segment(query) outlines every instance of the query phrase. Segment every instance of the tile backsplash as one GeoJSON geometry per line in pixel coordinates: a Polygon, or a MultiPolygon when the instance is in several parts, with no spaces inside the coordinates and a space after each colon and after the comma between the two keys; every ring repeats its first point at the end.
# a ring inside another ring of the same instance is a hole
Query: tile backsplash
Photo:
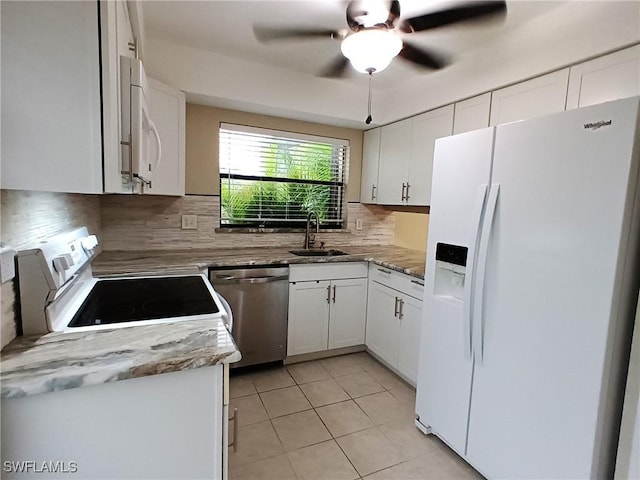
{"type": "MultiPolygon", "coordinates": [[[[101,197],[102,235],[102,246],[104,250],[144,250],[230,248],[270,246],[302,247],[305,233],[220,233],[215,230],[219,227],[219,196],[190,195],[183,197],[166,197],[109,195],[101,197]],[[197,216],[197,230],[181,230],[181,218],[184,214],[197,216]]],[[[334,245],[390,245],[393,241],[395,219],[394,214],[378,206],[356,203],[348,203],[348,232],[320,232],[317,237],[318,241],[323,241],[330,247],[334,245]],[[355,230],[355,219],[362,219],[363,226],[362,230],[355,230]]]]}
{"type": "MultiPolygon", "coordinates": [[[[0,231],[0,239],[4,244],[12,246],[16,250],[28,249],[34,246],[44,238],[75,227],[86,225],[91,233],[101,235],[100,210],[100,196],[91,195],[5,190],[1,190],[0,231]]],[[[15,295],[15,281],[0,285],[1,304],[0,333],[0,348],[4,346],[16,336],[14,311],[15,295]]]]}
{"type": "MultiPolygon", "coordinates": [[[[181,197],[114,195],[90,195],[24,191],[0,190],[1,204],[0,240],[18,250],[32,248],[43,239],[57,233],[83,225],[99,236],[102,250],[144,250],[234,248],[267,246],[302,247],[305,233],[221,233],[215,231],[219,226],[219,196],[206,196],[192,195],[181,197]],[[197,229],[184,231],[181,227],[182,214],[197,215],[197,229]]],[[[328,247],[340,245],[391,245],[394,240],[395,217],[393,213],[379,206],[350,203],[348,207],[348,226],[345,232],[319,232],[317,242],[324,241],[328,247]],[[355,219],[362,219],[362,230],[355,230],[355,219]]],[[[0,349],[16,337],[15,314],[16,290],[15,281],[0,285],[1,306],[0,313],[0,349]]]]}

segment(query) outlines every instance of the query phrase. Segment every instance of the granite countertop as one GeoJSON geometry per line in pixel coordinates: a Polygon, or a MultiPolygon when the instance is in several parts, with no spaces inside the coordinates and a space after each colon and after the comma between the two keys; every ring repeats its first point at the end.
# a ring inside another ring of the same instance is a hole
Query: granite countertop
{"type": "Polygon", "coordinates": [[[293,255],[287,251],[294,248],[245,248],[231,249],[140,251],[109,251],[101,253],[91,265],[95,276],[130,274],[141,275],[147,274],[195,272],[211,267],[220,267],[250,265],[296,264],[338,262],[370,261],[382,266],[419,278],[423,279],[425,271],[425,252],[394,246],[348,246],[332,245],[331,248],[345,251],[348,255],[325,257],[305,257],[293,255]]]}
{"type": "Polygon", "coordinates": [[[39,336],[18,337],[3,349],[1,357],[2,370],[0,374],[1,394],[3,399],[106,383],[121,380],[239,361],[241,356],[230,334],[220,319],[205,319],[72,333],[57,332],[39,336]]]}
{"type": "MultiPolygon", "coordinates": [[[[11,398],[194,368],[239,361],[241,356],[231,336],[220,320],[208,319],[70,333],[57,332],[39,336],[18,337],[2,350],[0,381],[2,398],[11,398]]],[[[344,251],[348,255],[328,257],[304,257],[291,254],[287,248],[252,248],[175,251],[110,251],[101,253],[91,265],[95,276],[124,275],[193,274],[209,267],[367,261],[423,279],[426,265],[424,252],[393,246],[336,246],[331,247],[344,251]]]]}

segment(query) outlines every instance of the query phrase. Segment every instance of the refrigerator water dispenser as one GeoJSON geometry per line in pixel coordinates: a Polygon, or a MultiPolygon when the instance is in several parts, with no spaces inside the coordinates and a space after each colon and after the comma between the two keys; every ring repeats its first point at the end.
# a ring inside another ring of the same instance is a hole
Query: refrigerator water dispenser
{"type": "Polygon", "coordinates": [[[456,245],[452,245],[443,243],[437,243],[436,248],[436,266],[434,292],[435,296],[450,298],[462,301],[464,297],[464,287],[466,272],[466,265],[468,248],[456,245]]]}

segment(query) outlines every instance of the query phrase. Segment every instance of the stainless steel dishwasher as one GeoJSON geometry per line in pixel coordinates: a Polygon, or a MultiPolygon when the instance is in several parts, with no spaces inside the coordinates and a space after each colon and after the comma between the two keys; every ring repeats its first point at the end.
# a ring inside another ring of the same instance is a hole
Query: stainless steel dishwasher
{"type": "Polygon", "coordinates": [[[288,287],[289,268],[288,267],[213,268],[209,269],[209,277],[214,289],[228,301],[233,314],[232,335],[242,354],[242,361],[230,365],[234,368],[284,360],[287,351],[288,287]]]}

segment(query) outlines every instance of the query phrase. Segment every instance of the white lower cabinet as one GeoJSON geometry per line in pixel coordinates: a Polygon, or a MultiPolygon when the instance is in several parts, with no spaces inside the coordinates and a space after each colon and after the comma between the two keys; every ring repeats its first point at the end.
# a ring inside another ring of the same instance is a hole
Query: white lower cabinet
{"type": "Polygon", "coordinates": [[[330,304],[328,300],[330,295],[330,281],[306,281],[290,283],[289,290],[288,335],[287,350],[288,356],[327,350],[330,304]]]}
{"type": "Polygon", "coordinates": [[[364,277],[353,279],[335,280],[331,282],[332,294],[330,308],[329,327],[328,348],[331,349],[364,344],[365,337],[367,281],[364,277]]]}
{"type": "Polygon", "coordinates": [[[422,281],[407,275],[380,268],[376,265],[371,265],[368,289],[366,340],[367,348],[408,381],[414,385],[417,381],[419,358],[422,303],[422,281]]]}
{"type": "Polygon", "coordinates": [[[366,315],[367,281],[367,263],[344,263],[333,265],[324,264],[316,265],[290,265],[287,356],[304,354],[351,346],[364,344],[366,315]]]}
{"type": "Polygon", "coordinates": [[[376,354],[382,359],[391,365],[397,365],[398,356],[399,326],[399,321],[397,317],[397,310],[398,296],[399,292],[376,282],[370,281],[368,294],[366,340],[367,348],[376,354]]]}
{"type": "Polygon", "coordinates": [[[207,367],[136,378],[16,398],[3,398],[1,406],[3,479],[49,478],[116,479],[208,479],[221,480],[226,478],[227,450],[225,417],[228,406],[228,366],[216,365],[207,367]],[[44,462],[54,464],[57,474],[41,475],[44,462]],[[34,465],[30,470],[10,466],[31,461],[34,465]]]}
{"type": "Polygon", "coordinates": [[[422,312],[422,301],[407,295],[403,295],[400,299],[400,326],[398,340],[399,347],[397,369],[415,384],[417,380],[419,360],[421,324],[422,312]]]}

